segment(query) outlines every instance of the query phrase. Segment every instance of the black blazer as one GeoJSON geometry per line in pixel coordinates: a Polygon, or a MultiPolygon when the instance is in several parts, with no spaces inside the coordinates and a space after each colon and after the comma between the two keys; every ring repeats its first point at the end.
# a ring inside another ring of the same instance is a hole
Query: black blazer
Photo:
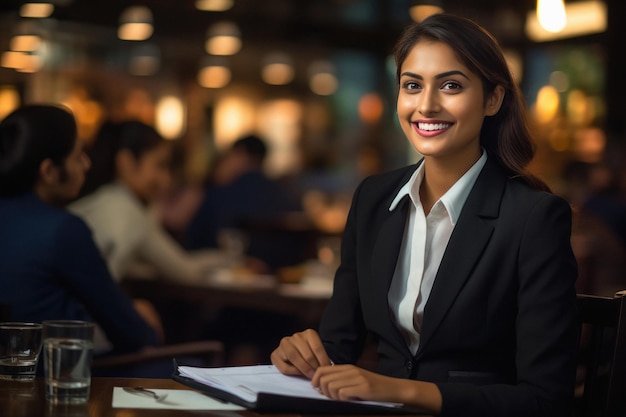
{"type": "Polygon", "coordinates": [[[424,312],[420,346],[415,356],[411,354],[403,337],[393,322],[388,303],[387,296],[399,253],[410,202],[408,197],[393,211],[389,211],[391,202],[416,169],[416,165],[366,179],[355,192],[342,243],[341,264],[336,274],[333,295],[320,327],[320,334],[329,355],[337,363],[355,363],[362,350],[368,332],[378,341],[378,372],[390,376],[435,382],[441,391],[443,399],[442,415],[461,416],[560,416],[570,414],[573,396],[578,332],[575,299],[576,262],[570,246],[571,210],[566,201],[554,195],[534,190],[517,179],[509,179],[490,157],[481,172],[465,204],[446,249],[424,312]]]}

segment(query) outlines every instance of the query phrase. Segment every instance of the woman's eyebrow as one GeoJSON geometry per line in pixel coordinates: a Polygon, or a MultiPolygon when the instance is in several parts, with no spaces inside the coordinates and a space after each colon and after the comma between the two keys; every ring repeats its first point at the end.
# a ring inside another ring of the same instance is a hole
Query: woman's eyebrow
{"type": "MultiPolygon", "coordinates": [[[[435,78],[438,79],[444,78],[453,75],[459,75],[469,80],[469,77],[461,71],[459,70],[453,70],[442,73],[436,75],[435,78]]],[[[418,80],[423,80],[423,77],[421,75],[410,72],[404,72],[400,75],[403,76],[407,76],[413,78],[420,79],[418,80]]]]}

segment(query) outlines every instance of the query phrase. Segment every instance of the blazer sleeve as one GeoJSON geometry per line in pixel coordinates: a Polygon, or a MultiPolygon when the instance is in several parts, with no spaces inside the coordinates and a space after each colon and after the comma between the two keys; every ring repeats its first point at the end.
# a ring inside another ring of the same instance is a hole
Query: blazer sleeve
{"type": "Polygon", "coordinates": [[[576,311],[575,282],[577,275],[577,266],[570,244],[571,222],[571,210],[568,204],[560,198],[547,193],[538,200],[525,219],[518,219],[523,230],[518,255],[518,268],[517,316],[514,324],[516,331],[516,348],[515,357],[518,382],[514,385],[489,385],[479,386],[466,384],[444,383],[438,384],[443,400],[442,416],[517,416],[550,417],[571,415],[575,380],[575,365],[578,343],[578,324],[576,311]]]}
{"type": "Polygon", "coordinates": [[[320,324],[319,332],[322,341],[330,358],[337,364],[352,364],[356,362],[363,348],[366,332],[362,314],[357,283],[357,261],[356,257],[358,240],[356,220],[357,202],[362,187],[362,183],[355,192],[350,210],[347,219],[341,246],[341,260],[340,265],[335,275],[333,293],[320,324]]]}
{"type": "Polygon", "coordinates": [[[137,313],[130,299],[112,278],[103,259],[92,238],[90,230],[83,221],[72,215],[68,215],[67,220],[62,223],[57,233],[56,259],[58,259],[58,274],[68,292],[76,298],[103,329],[109,339],[113,343],[115,351],[133,351],[149,345],[157,345],[157,338],[155,332],[137,313]]]}

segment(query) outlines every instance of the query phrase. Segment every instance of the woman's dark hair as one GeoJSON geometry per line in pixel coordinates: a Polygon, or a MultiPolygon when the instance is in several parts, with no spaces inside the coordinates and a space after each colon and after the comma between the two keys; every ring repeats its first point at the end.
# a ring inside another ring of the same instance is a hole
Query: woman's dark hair
{"type": "Polygon", "coordinates": [[[267,147],[264,141],[260,137],[253,135],[249,135],[239,139],[232,144],[231,148],[243,151],[247,155],[258,160],[259,163],[262,163],[266,157],[267,153],[267,147]]]}
{"type": "Polygon", "coordinates": [[[58,166],[63,167],[66,159],[73,151],[77,138],[77,129],[74,117],[67,109],[52,105],[27,105],[16,110],[6,117],[0,124],[0,196],[11,196],[33,191],[39,177],[40,164],[45,160],[49,159],[58,166]]]}
{"type": "Polygon", "coordinates": [[[512,77],[500,47],[495,39],[484,29],[469,19],[447,14],[438,14],[429,17],[422,22],[409,26],[397,42],[394,53],[397,70],[396,76],[399,83],[402,64],[416,43],[422,40],[442,42],[448,45],[455,53],[458,59],[471,71],[481,77],[485,99],[500,85],[505,91],[503,102],[497,115],[485,117],[481,132],[481,144],[487,151],[490,156],[494,157],[510,176],[520,178],[533,187],[541,190],[550,191],[547,185],[527,171],[526,167],[533,157],[535,150],[534,143],[528,125],[525,105],[521,92],[512,77]]]}
{"type": "Polygon", "coordinates": [[[147,152],[164,142],[163,138],[150,126],[138,121],[126,121],[118,123],[106,121],[101,127],[92,146],[87,152],[92,162],[90,170],[87,175],[85,183],[80,195],[87,195],[102,185],[109,183],[115,180],[117,174],[116,169],[116,157],[121,150],[128,150],[137,161],[147,152]]]}

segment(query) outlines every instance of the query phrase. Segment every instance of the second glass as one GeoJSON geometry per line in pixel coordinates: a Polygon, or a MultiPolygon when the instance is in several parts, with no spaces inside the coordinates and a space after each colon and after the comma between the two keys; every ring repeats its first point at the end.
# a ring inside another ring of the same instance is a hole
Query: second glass
{"type": "Polygon", "coordinates": [[[35,377],[38,359],[40,353],[42,336],[42,325],[34,323],[12,322],[0,323],[0,379],[18,381],[32,381],[35,377]]]}
{"type": "Polygon", "coordinates": [[[60,321],[43,321],[43,339],[44,369],[47,401],[54,404],[77,404],[86,403],[89,397],[91,374],[91,363],[93,347],[94,323],[82,321],[58,320],[60,321]]]}

